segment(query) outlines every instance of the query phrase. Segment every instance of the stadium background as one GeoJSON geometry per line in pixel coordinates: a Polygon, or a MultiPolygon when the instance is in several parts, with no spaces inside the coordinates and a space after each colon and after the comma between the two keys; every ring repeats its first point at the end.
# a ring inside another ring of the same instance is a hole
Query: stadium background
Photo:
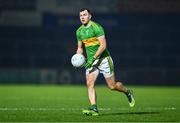
{"type": "MultiPolygon", "coordinates": [[[[68,0],[64,1],[58,0],[0,0],[0,83],[3,84],[44,84],[85,84],[84,71],[83,69],[75,69],[71,66],[70,59],[75,52],[76,48],[76,41],[75,32],[80,24],[78,14],[79,9],[82,7],[87,7],[91,9],[93,13],[93,19],[104,26],[106,33],[108,47],[114,60],[116,75],[118,79],[130,85],[180,85],[179,81],[180,79],[180,53],[179,49],[180,33],[180,1],[176,0],[105,0],[101,1],[91,0],[87,1],[77,0],[68,0]]],[[[100,75],[97,84],[104,84],[100,75]]]]}

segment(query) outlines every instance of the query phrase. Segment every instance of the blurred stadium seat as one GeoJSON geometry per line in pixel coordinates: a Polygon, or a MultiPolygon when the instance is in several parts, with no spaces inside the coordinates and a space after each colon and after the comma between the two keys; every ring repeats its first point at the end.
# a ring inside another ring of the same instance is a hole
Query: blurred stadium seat
{"type": "Polygon", "coordinates": [[[55,74],[52,79],[56,83],[61,83],[58,78],[65,69],[69,76],[76,78],[75,80],[67,83],[80,83],[84,80],[83,76],[77,78],[78,74],[82,74],[83,70],[76,70],[76,75],[71,66],[70,61],[71,56],[74,54],[76,46],[75,30],[79,26],[78,11],[81,6],[88,7],[93,11],[94,15],[93,19],[104,25],[107,39],[108,47],[114,59],[115,69],[117,72],[117,77],[121,80],[127,81],[127,84],[153,84],[180,85],[178,82],[180,78],[178,74],[180,69],[179,61],[180,61],[179,43],[180,37],[179,33],[180,21],[179,1],[175,0],[161,0],[157,2],[156,0],[143,0],[143,2],[139,0],[132,1],[118,0],[111,1],[111,0],[98,1],[94,0],[86,1],[77,0],[75,3],[74,0],[66,0],[66,2],[59,0],[10,0],[5,1],[0,0],[0,49],[0,65],[2,75],[0,77],[0,83],[9,82],[9,83],[13,81],[17,83],[25,81],[35,81],[43,82],[37,76],[40,76],[43,69],[49,69],[50,75],[55,74]],[[30,71],[28,74],[28,70],[32,71],[34,69],[37,77],[28,77],[29,73],[33,75],[30,71]],[[15,76],[20,76],[15,79],[8,79],[4,76],[10,75],[14,78],[13,72],[16,73],[15,76]],[[23,74],[22,70],[26,71],[23,74]],[[170,7],[166,6],[170,4],[170,7]],[[145,5],[149,7],[143,7],[145,5]],[[103,16],[104,20],[101,19],[103,16]],[[31,80],[30,78],[35,78],[31,80]]]}

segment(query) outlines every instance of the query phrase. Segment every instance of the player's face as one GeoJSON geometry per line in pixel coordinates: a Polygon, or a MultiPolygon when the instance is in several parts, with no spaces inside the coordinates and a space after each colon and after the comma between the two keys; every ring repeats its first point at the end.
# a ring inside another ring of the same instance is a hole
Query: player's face
{"type": "Polygon", "coordinates": [[[83,10],[85,11],[80,12],[80,20],[83,25],[85,25],[89,22],[91,18],[91,14],[89,14],[87,10],[83,10]]]}

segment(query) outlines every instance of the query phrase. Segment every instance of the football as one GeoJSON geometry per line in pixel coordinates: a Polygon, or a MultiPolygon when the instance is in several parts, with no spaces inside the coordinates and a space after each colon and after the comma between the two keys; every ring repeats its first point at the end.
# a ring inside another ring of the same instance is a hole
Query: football
{"type": "Polygon", "coordinates": [[[74,67],[81,67],[85,62],[85,58],[83,54],[74,54],[71,59],[71,62],[74,67]]]}

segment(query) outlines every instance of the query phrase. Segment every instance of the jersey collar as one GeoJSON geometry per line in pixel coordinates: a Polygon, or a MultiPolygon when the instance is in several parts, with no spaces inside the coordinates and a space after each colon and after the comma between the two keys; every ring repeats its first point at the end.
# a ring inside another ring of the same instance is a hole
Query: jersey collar
{"type": "Polygon", "coordinates": [[[89,28],[91,26],[92,22],[93,21],[89,21],[89,23],[87,25],[87,26],[82,25],[86,28],[89,28]]]}

